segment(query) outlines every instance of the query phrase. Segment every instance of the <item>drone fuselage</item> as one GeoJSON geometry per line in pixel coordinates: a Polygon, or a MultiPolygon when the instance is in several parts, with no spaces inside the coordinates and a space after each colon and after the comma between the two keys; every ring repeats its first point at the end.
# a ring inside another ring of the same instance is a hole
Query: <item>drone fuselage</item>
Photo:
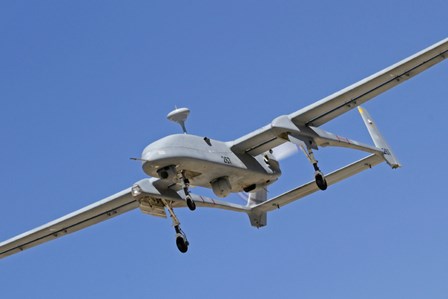
{"type": "Polygon", "coordinates": [[[230,143],[214,140],[204,137],[187,134],[177,134],[165,137],[147,146],[142,153],[143,171],[150,176],[173,181],[173,185],[178,180],[181,173],[188,179],[191,185],[212,188],[214,182],[224,178],[229,184],[229,192],[253,191],[266,186],[277,180],[281,173],[278,163],[270,152],[254,157],[245,153],[239,154],[232,152],[230,143]]]}

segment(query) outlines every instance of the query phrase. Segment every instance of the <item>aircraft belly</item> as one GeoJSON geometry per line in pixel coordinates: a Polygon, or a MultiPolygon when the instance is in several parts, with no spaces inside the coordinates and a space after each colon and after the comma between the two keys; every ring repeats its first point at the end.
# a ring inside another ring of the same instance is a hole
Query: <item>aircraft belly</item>
{"type": "Polygon", "coordinates": [[[182,147],[164,147],[163,149],[155,150],[148,152],[141,158],[144,160],[143,169],[147,174],[153,177],[158,177],[157,170],[169,166],[176,166],[176,169],[185,171],[192,185],[210,188],[210,182],[221,177],[228,177],[232,188],[232,192],[239,192],[244,188],[252,184],[265,185],[276,180],[280,174],[274,172],[267,167],[263,167],[254,159],[251,161],[242,160],[232,152],[224,152],[202,151],[194,149],[182,147]]]}
{"type": "Polygon", "coordinates": [[[210,182],[221,177],[227,177],[232,188],[232,192],[240,192],[246,187],[253,184],[260,185],[264,185],[277,179],[278,175],[271,174],[252,170],[246,168],[242,168],[210,162],[190,161],[193,163],[185,163],[185,169],[196,171],[201,170],[201,174],[190,179],[191,184],[197,186],[210,187],[210,182]],[[201,163],[201,169],[196,168],[198,163],[201,163]]]}

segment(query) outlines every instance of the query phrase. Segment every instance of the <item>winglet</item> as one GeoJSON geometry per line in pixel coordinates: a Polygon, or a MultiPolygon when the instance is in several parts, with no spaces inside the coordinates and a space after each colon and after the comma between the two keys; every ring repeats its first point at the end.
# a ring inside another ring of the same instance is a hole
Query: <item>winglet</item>
{"type": "Polygon", "coordinates": [[[358,110],[360,113],[366,126],[373,141],[376,147],[383,150],[383,156],[386,161],[393,169],[401,167],[401,165],[396,157],[393,152],[391,148],[379,131],[373,119],[368,112],[368,111],[360,106],[358,106],[358,110]]]}

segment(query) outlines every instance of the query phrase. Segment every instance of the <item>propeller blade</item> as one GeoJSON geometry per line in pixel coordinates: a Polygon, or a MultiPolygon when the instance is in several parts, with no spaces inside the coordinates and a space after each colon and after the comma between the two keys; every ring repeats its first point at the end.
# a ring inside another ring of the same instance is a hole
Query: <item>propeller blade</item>
{"type": "Polygon", "coordinates": [[[244,200],[245,203],[247,203],[249,198],[249,194],[245,192],[238,192],[237,195],[243,200],[244,200]]]}
{"type": "Polygon", "coordinates": [[[275,148],[273,150],[273,154],[277,160],[283,160],[289,157],[298,152],[298,147],[294,144],[290,142],[286,142],[275,148]]]}

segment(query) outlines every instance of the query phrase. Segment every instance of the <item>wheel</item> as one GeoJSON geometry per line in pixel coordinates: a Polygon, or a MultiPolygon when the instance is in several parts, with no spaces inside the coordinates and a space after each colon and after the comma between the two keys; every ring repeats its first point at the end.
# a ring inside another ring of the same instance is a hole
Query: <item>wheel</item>
{"type": "Polygon", "coordinates": [[[189,243],[188,242],[185,236],[179,233],[176,237],[176,244],[180,252],[185,253],[187,252],[189,243]]]}
{"type": "Polygon", "coordinates": [[[196,208],[196,206],[190,195],[187,195],[186,197],[186,201],[188,208],[192,211],[194,211],[196,208]]]}
{"type": "Polygon", "coordinates": [[[317,185],[319,189],[324,190],[326,190],[328,185],[327,184],[326,180],[324,176],[321,172],[317,172],[315,175],[315,180],[317,185]]]}

